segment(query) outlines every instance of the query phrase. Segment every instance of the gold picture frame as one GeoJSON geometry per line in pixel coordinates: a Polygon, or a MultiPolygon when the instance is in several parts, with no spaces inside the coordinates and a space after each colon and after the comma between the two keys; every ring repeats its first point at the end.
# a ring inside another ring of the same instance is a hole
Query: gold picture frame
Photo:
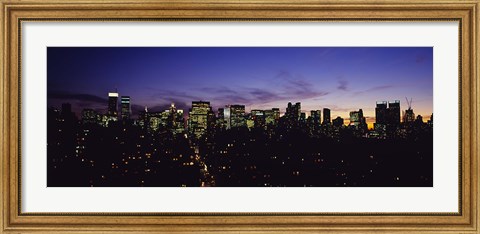
{"type": "Polygon", "coordinates": [[[136,232],[140,233],[209,232],[232,233],[244,232],[249,233],[347,232],[363,233],[380,232],[451,233],[479,233],[478,148],[478,111],[480,99],[478,73],[478,45],[479,1],[436,0],[432,1],[406,0],[357,1],[351,0],[328,1],[292,0],[252,0],[238,1],[222,0],[200,1],[182,0],[176,1],[132,0],[1,0],[1,11],[1,87],[0,104],[1,114],[1,178],[0,183],[2,198],[0,231],[6,233],[105,233],[136,232]],[[146,21],[150,20],[193,21],[375,21],[458,21],[460,25],[459,39],[461,96],[460,101],[460,169],[460,196],[458,213],[266,213],[126,213],[21,213],[20,153],[21,139],[20,135],[21,113],[20,107],[21,43],[20,30],[23,21],[146,21]]]}

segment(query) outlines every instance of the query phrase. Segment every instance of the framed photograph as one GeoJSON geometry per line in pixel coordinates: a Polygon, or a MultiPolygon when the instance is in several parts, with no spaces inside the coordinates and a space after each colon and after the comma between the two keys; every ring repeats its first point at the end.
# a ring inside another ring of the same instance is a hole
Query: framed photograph
{"type": "Polygon", "coordinates": [[[211,232],[259,233],[274,232],[353,232],[478,233],[478,99],[478,1],[277,1],[174,1],[14,1],[1,1],[2,64],[0,107],[2,111],[1,230],[6,233],[79,233],[130,232],[134,233],[211,232]]]}

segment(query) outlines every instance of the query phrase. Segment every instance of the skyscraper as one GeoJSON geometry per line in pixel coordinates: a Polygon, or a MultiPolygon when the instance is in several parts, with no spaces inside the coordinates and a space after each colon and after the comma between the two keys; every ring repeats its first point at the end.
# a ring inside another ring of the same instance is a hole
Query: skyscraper
{"type": "Polygon", "coordinates": [[[357,110],[359,111],[351,111],[350,114],[350,120],[349,127],[354,129],[354,135],[360,136],[364,134],[368,131],[368,128],[366,123],[366,119],[363,114],[363,110],[361,109],[357,110]]]}
{"type": "Polygon", "coordinates": [[[243,105],[227,105],[224,109],[224,115],[223,113],[224,118],[225,122],[224,120],[227,129],[246,126],[245,110],[245,106],[243,105]]]}
{"type": "Polygon", "coordinates": [[[306,122],[306,113],[305,112],[301,112],[300,115],[300,120],[299,118],[300,123],[305,124],[306,122]]]}
{"type": "Polygon", "coordinates": [[[160,112],[149,112],[148,114],[148,118],[149,122],[147,127],[148,131],[151,131],[156,132],[160,130],[160,127],[162,127],[162,113],[160,112]]]}
{"type": "Polygon", "coordinates": [[[362,128],[362,129],[366,127],[366,120],[364,116],[363,115],[363,110],[361,109],[358,110],[360,111],[351,111],[350,114],[350,126],[354,126],[357,128],[362,128]]]}
{"type": "Polygon", "coordinates": [[[216,121],[216,125],[220,128],[225,128],[225,123],[224,112],[224,108],[218,108],[218,112],[216,121]]]}
{"type": "Polygon", "coordinates": [[[149,107],[145,106],[144,110],[139,113],[138,122],[139,125],[143,128],[148,130],[149,126],[149,115],[148,108],[149,107]]]}
{"type": "Polygon", "coordinates": [[[387,115],[388,117],[387,101],[379,101],[381,102],[376,102],[375,114],[375,118],[374,129],[379,136],[381,137],[385,137],[387,125],[387,115]]]}
{"type": "MultiPolygon", "coordinates": [[[[182,133],[185,131],[184,114],[183,110],[174,108],[174,110],[170,113],[171,115],[170,119],[171,118],[173,122],[172,131],[173,132],[179,134],[177,133],[182,133]]],[[[171,110],[173,109],[171,106],[171,110]]]]}
{"type": "Polygon", "coordinates": [[[386,101],[382,101],[380,102],[376,102],[375,115],[375,122],[378,124],[386,124],[387,120],[387,103],[386,101]]]}
{"type": "Polygon", "coordinates": [[[121,116],[123,120],[125,120],[130,119],[131,113],[131,107],[130,100],[130,96],[122,96],[121,99],[121,116]]]}
{"type": "Polygon", "coordinates": [[[375,114],[376,119],[374,124],[374,128],[377,133],[380,137],[392,136],[396,130],[400,123],[400,100],[396,100],[393,102],[382,101],[376,103],[375,114]],[[388,102],[388,107],[386,106],[388,102]]]}
{"type": "Polygon", "coordinates": [[[388,125],[394,126],[398,126],[400,123],[400,101],[398,100],[393,101],[395,102],[389,102],[388,105],[388,110],[387,121],[388,125]]]}
{"type": "Polygon", "coordinates": [[[275,125],[277,124],[280,117],[280,113],[279,108],[273,108],[269,110],[264,110],[265,122],[266,125],[275,125]]]}
{"type": "Polygon", "coordinates": [[[254,126],[257,127],[265,127],[266,123],[266,118],[265,114],[266,112],[262,110],[252,110],[251,113],[251,118],[252,118],[254,122],[254,126]]]}
{"type": "Polygon", "coordinates": [[[331,123],[331,116],[330,109],[326,108],[324,108],[323,111],[323,123],[321,124],[327,124],[327,125],[331,123]]]}
{"type": "Polygon", "coordinates": [[[230,112],[230,108],[231,107],[227,106],[222,110],[224,111],[223,118],[224,116],[224,121],[226,129],[230,129],[231,127],[231,120],[230,116],[231,116],[230,112]]]}
{"type": "Polygon", "coordinates": [[[410,109],[405,110],[403,118],[403,122],[406,123],[413,123],[415,120],[415,113],[414,115],[413,109],[409,108],[410,109]]]}
{"type": "Polygon", "coordinates": [[[285,116],[288,128],[289,127],[298,126],[299,120],[300,120],[301,110],[301,103],[299,102],[297,102],[294,106],[290,101],[287,106],[285,116]]]}
{"type": "Polygon", "coordinates": [[[107,115],[111,117],[118,117],[118,98],[119,94],[116,92],[111,92],[109,93],[108,94],[108,108],[107,115]]]}
{"type": "Polygon", "coordinates": [[[174,103],[171,103],[170,108],[161,113],[161,125],[167,130],[175,134],[182,133],[183,133],[185,129],[184,122],[183,110],[177,108],[174,103]]]}
{"type": "Polygon", "coordinates": [[[245,111],[245,106],[243,105],[232,105],[228,108],[230,108],[230,123],[232,128],[237,127],[244,127],[246,126],[245,111]]]}
{"type": "Polygon", "coordinates": [[[272,108],[273,114],[274,120],[275,118],[275,120],[277,124],[280,118],[280,112],[279,108],[272,108]]]}
{"type": "Polygon", "coordinates": [[[320,120],[321,122],[321,110],[311,110],[310,116],[311,118],[311,123],[313,127],[317,127],[321,124],[320,120]]]}
{"type": "Polygon", "coordinates": [[[200,101],[193,101],[192,103],[192,107],[189,112],[188,127],[189,133],[197,138],[199,138],[205,134],[210,124],[208,121],[209,121],[209,117],[212,113],[212,109],[210,105],[210,102],[200,101]]]}

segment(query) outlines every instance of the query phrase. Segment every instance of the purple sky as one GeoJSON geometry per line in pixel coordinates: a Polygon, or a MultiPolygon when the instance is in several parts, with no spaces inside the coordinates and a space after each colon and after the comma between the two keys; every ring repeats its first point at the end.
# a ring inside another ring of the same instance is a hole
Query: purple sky
{"type": "Polygon", "coordinates": [[[172,102],[187,112],[193,100],[210,101],[215,110],[228,104],[246,104],[246,110],[279,107],[283,113],[288,102],[301,102],[303,112],[326,107],[332,109],[332,118],[339,116],[347,119],[350,111],[362,108],[369,122],[373,120],[376,101],[401,100],[402,111],[407,108],[405,97],[412,98],[414,113],[428,119],[432,112],[433,102],[433,48],[429,47],[49,47],[47,51],[48,70],[47,81],[48,105],[58,107],[64,102],[69,102],[77,112],[84,108],[92,108],[104,112],[107,107],[107,93],[117,89],[120,95],[131,96],[133,111],[137,112],[147,106],[153,111],[166,109],[172,102]]]}

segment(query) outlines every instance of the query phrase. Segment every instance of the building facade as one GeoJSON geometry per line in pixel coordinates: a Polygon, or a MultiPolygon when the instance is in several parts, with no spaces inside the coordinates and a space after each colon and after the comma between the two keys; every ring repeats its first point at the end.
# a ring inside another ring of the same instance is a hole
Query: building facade
{"type": "Polygon", "coordinates": [[[211,115],[213,115],[212,109],[209,102],[201,101],[194,101],[191,108],[189,112],[188,124],[188,128],[189,134],[199,138],[205,135],[210,125],[209,121],[211,115]]]}

